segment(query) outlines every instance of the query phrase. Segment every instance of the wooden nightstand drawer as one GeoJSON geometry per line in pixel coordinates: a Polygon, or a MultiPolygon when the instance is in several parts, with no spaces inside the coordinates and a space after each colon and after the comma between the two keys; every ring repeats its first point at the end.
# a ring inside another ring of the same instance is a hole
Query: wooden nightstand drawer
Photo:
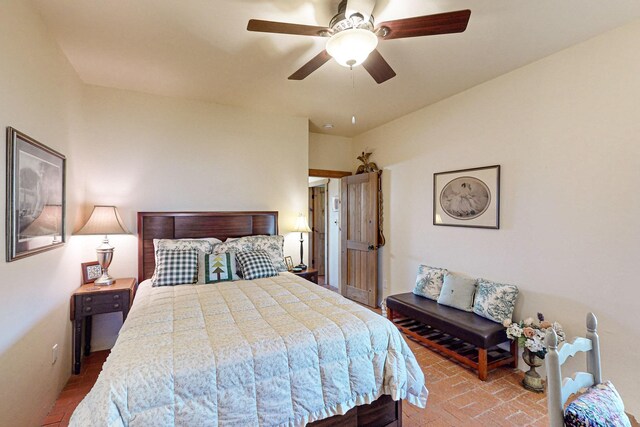
{"type": "Polygon", "coordinates": [[[83,306],[82,311],[83,315],[92,315],[99,314],[108,313],[116,311],[121,311],[124,306],[124,302],[113,302],[109,303],[97,304],[83,306]]]}
{"type": "Polygon", "coordinates": [[[114,302],[121,302],[127,298],[128,292],[123,293],[104,294],[86,295],[82,297],[82,302],[83,306],[111,303],[114,302]]]}

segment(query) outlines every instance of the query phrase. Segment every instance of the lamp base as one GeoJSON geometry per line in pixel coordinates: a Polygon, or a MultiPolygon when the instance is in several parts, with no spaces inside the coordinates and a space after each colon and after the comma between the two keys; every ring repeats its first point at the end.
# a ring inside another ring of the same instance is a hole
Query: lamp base
{"type": "Polygon", "coordinates": [[[298,268],[302,270],[307,270],[308,266],[304,264],[300,263],[302,264],[300,264],[294,267],[297,268],[298,268]]]}
{"type": "Polygon", "coordinates": [[[94,285],[99,286],[105,286],[112,285],[115,281],[115,279],[109,275],[108,274],[106,270],[102,273],[104,274],[99,278],[95,280],[94,285]]]}

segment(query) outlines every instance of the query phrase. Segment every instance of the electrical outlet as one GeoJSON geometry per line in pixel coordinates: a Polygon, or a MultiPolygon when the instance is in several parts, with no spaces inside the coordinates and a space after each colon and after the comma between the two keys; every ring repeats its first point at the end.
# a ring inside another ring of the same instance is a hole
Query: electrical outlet
{"type": "Polygon", "coordinates": [[[52,361],[51,363],[52,365],[56,363],[58,356],[58,344],[54,344],[52,348],[52,361]]]}

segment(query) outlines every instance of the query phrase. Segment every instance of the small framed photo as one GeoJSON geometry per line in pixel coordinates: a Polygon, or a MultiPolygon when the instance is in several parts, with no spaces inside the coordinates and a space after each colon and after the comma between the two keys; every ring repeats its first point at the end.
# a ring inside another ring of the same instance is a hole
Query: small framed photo
{"type": "Polygon", "coordinates": [[[500,187],[500,165],[436,173],[434,174],[433,213],[433,225],[465,227],[499,229],[500,187]]]}
{"type": "Polygon", "coordinates": [[[82,274],[82,284],[87,284],[92,283],[102,275],[102,271],[101,267],[97,261],[93,261],[91,262],[86,262],[81,264],[82,274]]]}
{"type": "Polygon", "coordinates": [[[290,256],[286,256],[285,259],[285,261],[288,271],[292,271],[294,267],[292,257],[290,256]]]}

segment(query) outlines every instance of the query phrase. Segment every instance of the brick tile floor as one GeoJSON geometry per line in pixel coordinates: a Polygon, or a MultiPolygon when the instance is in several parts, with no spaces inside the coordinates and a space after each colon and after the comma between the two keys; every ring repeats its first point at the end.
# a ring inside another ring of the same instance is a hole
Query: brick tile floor
{"type": "Polygon", "coordinates": [[[41,425],[50,427],[59,426],[67,426],[71,416],[76,407],[94,385],[101,370],[102,366],[110,351],[98,351],[90,354],[88,357],[84,358],[81,371],[79,375],[72,375],[65,387],[60,394],[55,404],[43,421],[41,425]]]}

